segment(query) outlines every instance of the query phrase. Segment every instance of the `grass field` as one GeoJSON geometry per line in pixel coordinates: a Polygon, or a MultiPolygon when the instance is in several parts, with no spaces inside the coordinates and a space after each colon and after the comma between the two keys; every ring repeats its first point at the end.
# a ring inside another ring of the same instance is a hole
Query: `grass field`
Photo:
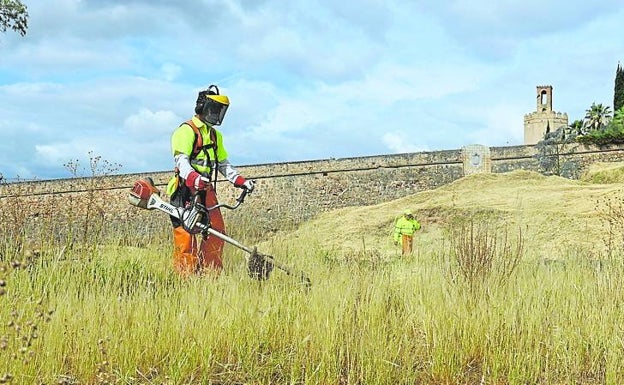
{"type": "MultiPolygon", "coordinates": [[[[372,206],[347,208],[322,214],[293,231],[281,233],[257,246],[293,268],[303,270],[313,282],[309,290],[297,279],[276,270],[266,283],[248,278],[243,253],[228,246],[224,274],[180,279],[172,272],[170,234],[166,226],[152,228],[149,236],[136,241],[123,230],[103,238],[105,243],[68,243],[51,236],[38,237],[39,250],[34,253],[20,246],[27,235],[23,231],[3,238],[0,280],[0,383],[23,384],[566,384],[624,384],[624,263],[621,254],[624,230],[619,168],[594,169],[582,182],[524,172],[467,177],[443,188],[372,206]],[[393,218],[409,206],[424,224],[413,256],[401,258],[390,240],[393,218]]],[[[246,242],[245,229],[231,224],[232,234],[246,242]]]]}

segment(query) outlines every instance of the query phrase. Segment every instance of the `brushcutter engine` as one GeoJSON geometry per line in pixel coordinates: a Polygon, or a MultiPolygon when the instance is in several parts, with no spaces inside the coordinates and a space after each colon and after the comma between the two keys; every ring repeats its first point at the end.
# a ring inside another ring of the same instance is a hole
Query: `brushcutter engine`
{"type": "Polygon", "coordinates": [[[152,209],[156,207],[149,207],[150,199],[151,201],[152,196],[159,196],[160,192],[155,186],[152,179],[148,177],[148,178],[139,180],[135,182],[130,192],[128,199],[129,199],[129,203],[140,208],[147,209],[152,209]]]}
{"type": "Polygon", "coordinates": [[[179,214],[179,218],[182,222],[183,229],[191,234],[196,234],[206,230],[210,226],[204,223],[203,224],[204,219],[209,220],[209,218],[199,204],[194,204],[186,208],[178,208],[179,214]]]}

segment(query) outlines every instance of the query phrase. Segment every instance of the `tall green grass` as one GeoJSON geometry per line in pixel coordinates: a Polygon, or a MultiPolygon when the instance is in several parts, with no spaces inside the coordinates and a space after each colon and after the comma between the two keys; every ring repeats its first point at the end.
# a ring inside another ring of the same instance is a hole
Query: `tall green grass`
{"type": "MultiPolygon", "coordinates": [[[[259,282],[248,278],[243,252],[227,246],[224,273],[183,279],[174,274],[171,264],[171,234],[166,216],[150,221],[95,221],[81,228],[81,210],[93,209],[85,204],[69,216],[77,220],[64,226],[57,217],[25,218],[16,207],[26,203],[17,198],[1,201],[0,262],[0,383],[21,384],[497,384],[620,384],[624,382],[624,264],[615,251],[603,256],[571,249],[568,258],[542,262],[523,259],[523,232],[514,233],[501,226],[476,227],[472,218],[460,223],[451,221],[441,243],[407,259],[378,251],[369,245],[361,250],[328,250],[301,237],[296,244],[276,238],[260,250],[309,275],[313,285],[308,289],[296,278],[275,269],[269,281],[259,282]]],[[[261,236],[251,220],[239,220],[230,234],[246,243],[261,236]]],[[[607,239],[620,239],[623,228],[613,220],[607,239]]],[[[620,211],[610,210],[606,217],[617,217],[620,211]]],[[[612,242],[611,251],[620,245],[612,242]]]]}
{"type": "Polygon", "coordinates": [[[168,250],[149,246],[142,248],[123,246],[101,246],[87,259],[67,249],[43,254],[31,264],[18,267],[4,266],[5,293],[0,299],[1,338],[0,371],[15,384],[45,383],[90,384],[204,384],[209,383],[294,384],[619,384],[624,378],[624,314],[624,266],[614,262],[600,269],[583,259],[552,265],[522,262],[507,285],[498,285],[478,296],[459,285],[451,285],[439,259],[432,255],[415,260],[389,259],[383,264],[367,265],[350,261],[329,263],[319,249],[283,255],[283,260],[306,270],[314,285],[306,291],[298,281],[276,270],[269,281],[261,283],[247,278],[243,256],[238,251],[228,250],[226,270],[220,277],[199,277],[183,280],[171,273],[168,250]]]}

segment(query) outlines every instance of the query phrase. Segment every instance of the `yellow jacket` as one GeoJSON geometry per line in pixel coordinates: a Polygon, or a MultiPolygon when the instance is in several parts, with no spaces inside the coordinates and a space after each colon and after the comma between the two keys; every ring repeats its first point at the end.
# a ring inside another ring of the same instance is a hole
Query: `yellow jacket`
{"type": "MultiPolygon", "coordinates": [[[[186,123],[181,124],[173,133],[171,139],[171,148],[173,156],[176,157],[181,154],[185,155],[192,168],[205,176],[209,175],[212,168],[217,160],[220,163],[227,160],[228,155],[223,145],[223,138],[221,132],[204,123],[196,116],[191,119],[202,135],[202,142],[205,147],[210,148],[205,151],[201,151],[197,154],[193,154],[195,139],[195,133],[192,127],[186,123]],[[214,130],[214,136],[216,143],[211,142],[213,138],[210,134],[210,130],[214,130]]],[[[185,178],[186,174],[181,176],[185,178]]]]}
{"type": "Polygon", "coordinates": [[[403,215],[396,220],[394,230],[393,237],[396,242],[400,241],[402,235],[414,236],[412,235],[421,228],[420,223],[415,219],[410,219],[403,215]]]}

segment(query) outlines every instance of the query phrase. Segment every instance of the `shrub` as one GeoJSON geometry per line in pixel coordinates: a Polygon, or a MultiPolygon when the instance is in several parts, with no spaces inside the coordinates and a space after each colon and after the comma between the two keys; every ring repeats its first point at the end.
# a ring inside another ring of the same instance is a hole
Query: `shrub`
{"type": "Polygon", "coordinates": [[[505,285],[524,256],[524,240],[522,230],[518,229],[517,239],[511,240],[506,226],[502,227],[494,221],[482,218],[457,219],[447,230],[449,247],[444,258],[448,276],[451,283],[458,285],[464,285],[471,293],[475,294],[485,286],[493,285],[500,286],[505,285]]]}

